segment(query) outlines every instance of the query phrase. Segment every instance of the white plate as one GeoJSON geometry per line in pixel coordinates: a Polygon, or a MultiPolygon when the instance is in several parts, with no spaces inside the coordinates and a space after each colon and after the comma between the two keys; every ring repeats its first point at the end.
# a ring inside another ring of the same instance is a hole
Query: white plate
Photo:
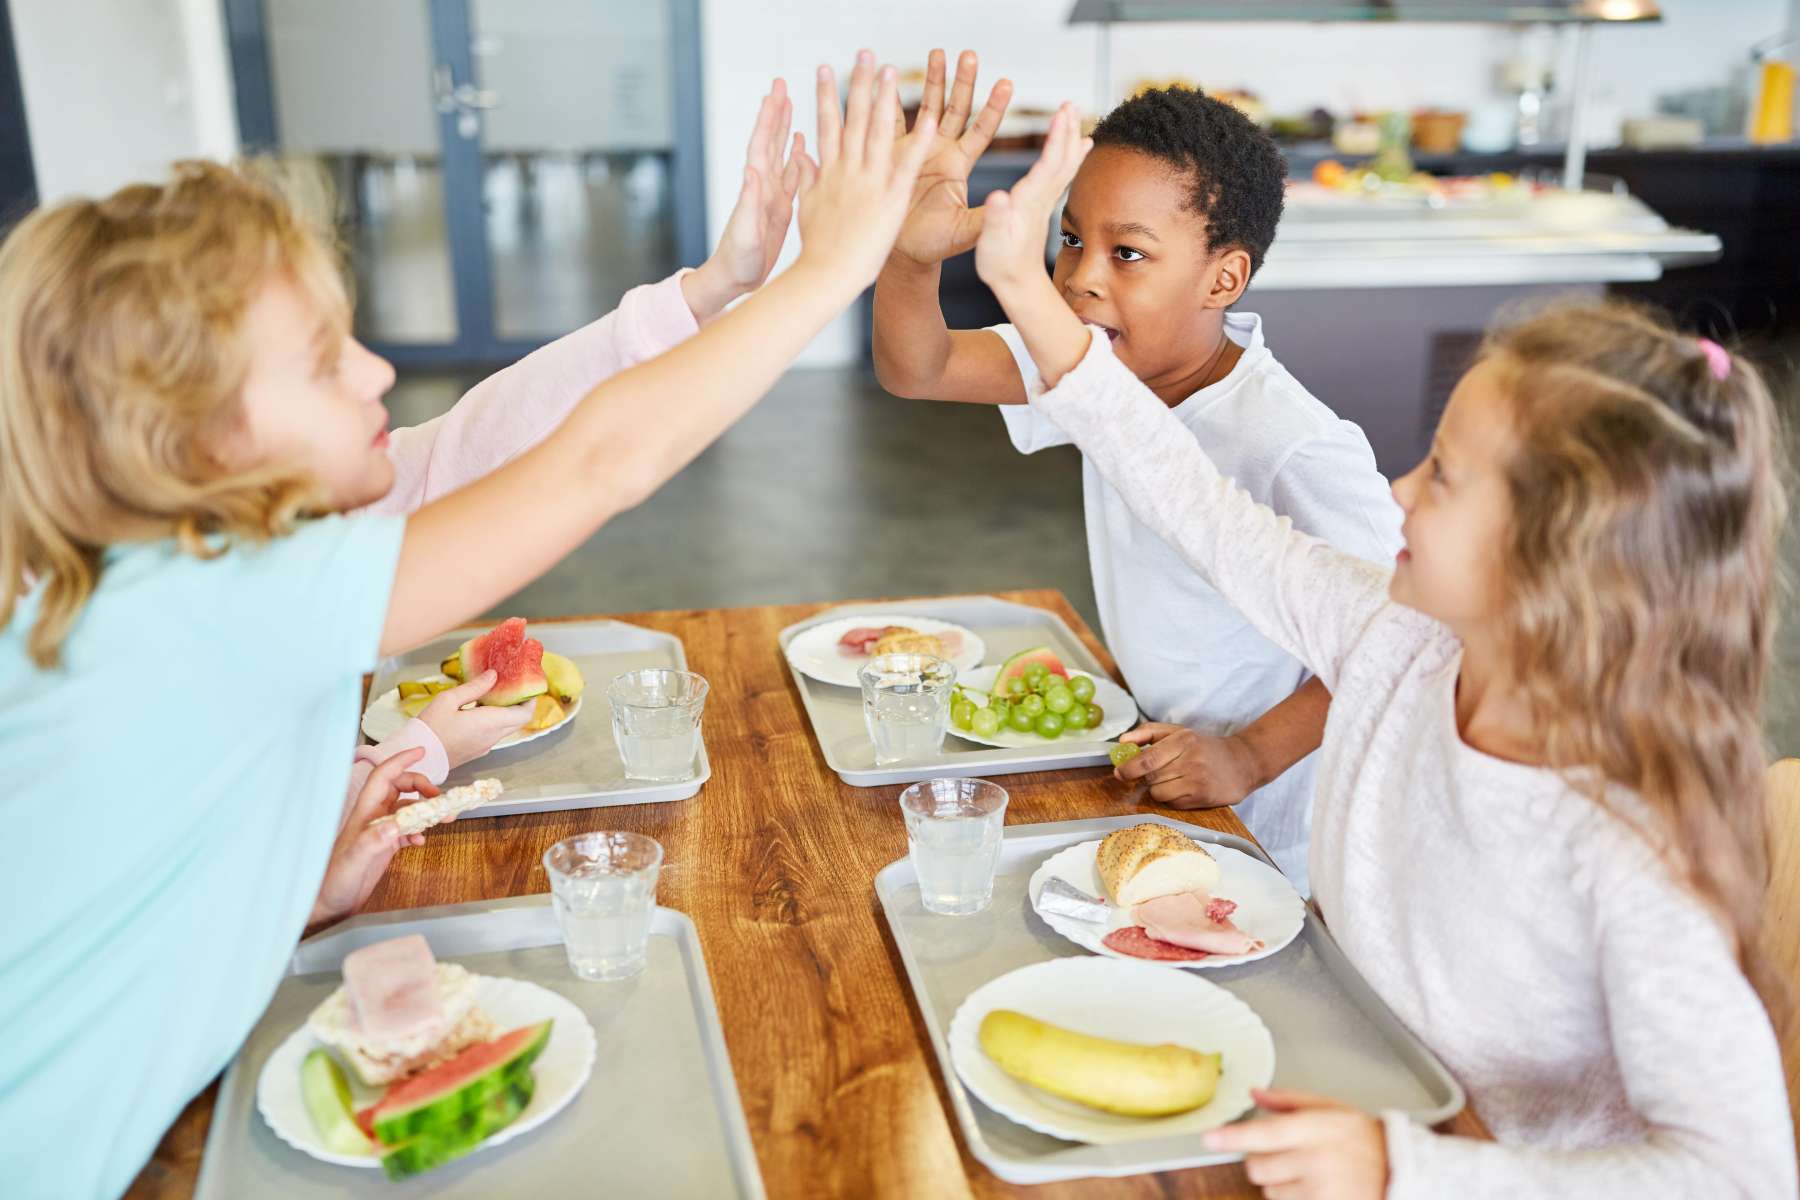
{"type": "MultiPolygon", "coordinates": [[[[402,709],[397,685],[374,698],[363,715],[362,730],[371,741],[379,743],[398,733],[409,719],[402,709]]],[[[573,720],[580,710],[585,696],[578,696],[573,703],[567,706],[562,720],[542,730],[511,734],[497,742],[492,749],[497,750],[524,744],[555,732],[573,720]]],[[[451,681],[441,673],[419,676],[418,682],[451,681]]]]}
{"type": "MultiPolygon", "coordinates": [[[[1095,690],[1094,700],[1102,706],[1104,718],[1102,724],[1080,736],[1062,736],[1052,741],[1034,733],[1020,732],[1005,726],[991,738],[952,725],[948,725],[948,732],[958,738],[984,745],[1008,748],[1042,748],[1063,743],[1077,743],[1112,740],[1135,726],[1139,719],[1139,712],[1131,695],[1108,678],[1069,668],[1069,677],[1086,676],[1094,680],[1095,690]]],[[[980,668],[958,679],[965,688],[986,695],[1001,667],[993,665],[980,668]]]]}
{"type": "MultiPolygon", "coordinates": [[[[532,1066],[536,1081],[530,1104],[514,1122],[487,1138],[473,1154],[504,1143],[544,1123],[570,1102],[590,1077],[596,1053],[596,1035],[582,1011],[563,996],[526,980],[476,975],[476,1002],[492,1020],[500,1034],[551,1018],[554,1022],[547,1046],[532,1066]]],[[[258,1110],[273,1132],[290,1146],[317,1159],[344,1166],[379,1168],[378,1154],[346,1155],[325,1148],[308,1113],[301,1089],[301,1065],[308,1052],[321,1045],[304,1022],[271,1055],[259,1077],[256,1097],[258,1110]]],[[[366,1087],[347,1069],[356,1110],[375,1102],[387,1089],[366,1087]]]]}
{"type": "Polygon", "coordinates": [[[1073,1141],[1102,1144],[1198,1134],[1231,1121],[1253,1107],[1251,1088],[1267,1088],[1273,1077],[1275,1058],[1271,1034],[1253,1010],[1226,990],[1196,976],[1155,970],[1151,963],[1065,958],[1024,966],[975,989],[954,1014],[948,1033],[952,1060],[960,1079],[981,1101],[1004,1116],[1036,1131],[1073,1141]],[[1220,1081],[1213,1099],[1196,1110],[1167,1117],[1143,1118],[1109,1113],[1057,1097],[1019,1081],[996,1065],[979,1046],[978,1029],[987,1013],[1004,1007],[1077,1032],[1145,1044],[1175,1043],[1222,1056],[1220,1081]]]}
{"type": "Polygon", "coordinates": [[[1114,930],[1135,925],[1128,909],[1108,904],[1109,921],[1105,926],[1038,909],[1038,901],[1047,880],[1056,875],[1086,893],[1106,899],[1096,865],[1099,839],[1067,847],[1043,862],[1028,881],[1028,893],[1037,915],[1059,934],[1096,954],[1160,968],[1206,968],[1238,965],[1274,955],[1292,941],[1304,925],[1305,905],[1284,875],[1269,865],[1230,847],[1209,843],[1202,844],[1220,866],[1220,880],[1216,894],[1239,904],[1231,919],[1241,930],[1267,943],[1261,952],[1233,956],[1213,955],[1197,960],[1151,960],[1121,953],[1105,946],[1102,940],[1114,930]]]}
{"type": "Polygon", "coordinates": [[[853,629],[899,625],[928,634],[957,633],[962,639],[957,652],[949,657],[960,677],[979,666],[985,654],[985,646],[981,638],[966,627],[935,619],[898,613],[882,613],[835,619],[803,630],[791,639],[786,650],[788,660],[795,670],[823,683],[859,689],[858,671],[868,660],[868,656],[846,653],[838,644],[840,639],[853,629]]]}

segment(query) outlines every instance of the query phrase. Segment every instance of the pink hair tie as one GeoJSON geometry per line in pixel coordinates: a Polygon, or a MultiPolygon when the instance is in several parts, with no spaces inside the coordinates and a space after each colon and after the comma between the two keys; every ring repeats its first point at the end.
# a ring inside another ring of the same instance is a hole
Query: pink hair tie
{"type": "Polygon", "coordinates": [[[1731,358],[1729,352],[1717,343],[1707,338],[1696,339],[1700,349],[1707,359],[1714,379],[1718,381],[1723,381],[1728,378],[1731,368],[1731,358]]]}

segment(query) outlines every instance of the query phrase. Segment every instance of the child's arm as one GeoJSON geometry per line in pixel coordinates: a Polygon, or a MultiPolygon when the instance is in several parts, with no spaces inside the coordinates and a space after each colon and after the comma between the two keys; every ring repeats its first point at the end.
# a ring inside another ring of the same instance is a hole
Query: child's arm
{"type": "MultiPolygon", "coordinates": [[[[1298,1111],[1215,1130],[1206,1136],[1209,1150],[1246,1152],[1251,1180],[1293,1183],[1299,1191],[1329,1182],[1344,1194],[1378,1200],[1383,1191],[1344,1189],[1371,1144],[1386,1164],[1386,1200],[1455,1196],[1462,1200],[1508,1200],[1528,1196],[1789,1198],[1796,1194],[1795,1147],[1779,1047],[1766,1012],[1740,970],[1728,939],[1713,916],[1638,842],[1633,853],[1611,838],[1592,859],[1561,902],[1595,905],[1598,1001],[1604,1005],[1620,1082],[1642,1129],[1619,1129],[1615,1143],[1596,1149],[1561,1150],[1436,1134],[1395,1112],[1377,1119],[1319,1098],[1302,1098],[1298,1111]],[[1282,1164],[1304,1164],[1296,1176],[1282,1164]]],[[[1514,987],[1565,986],[1584,1004],[1595,979],[1498,981],[1514,987]]],[[[1591,806],[1586,797],[1570,794],[1563,803],[1591,806]]],[[[1513,1101],[1530,1100],[1523,1079],[1513,1101]]],[[[1264,1110],[1287,1108],[1257,1097],[1264,1110]]]]}
{"type": "Polygon", "coordinates": [[[1043,155],[1013,191],[991,193],[976,254],[978,271],[998,296],[1033,357],[1048,390],[1031,398],[1032,405],[1068,434],[1141,520],[1172,546],[1269,639],[1295,656],[1331,688],[1343,657],[1372,617],[1386,604],[1387,571],[1294,530],[1290,520],[1257,503],[1218,470],[1178,419],[1112,353],[1108,339],[1084,326],[1057,294],[1037,260],[1051,210],[1090,145],[1079,137],[1074,111],[1067,105],[1055,116],[1043,155]]]}
{"type": "Polygon", "coordinates": [[[908,398],[1022,405],[1027,397],[1010,352],[996,335],[982,330],[948,330],[938,297],[942,261],[972,248],[980,231],[982,210],[968,208],[967,179],[974,164],[991,141],[1010,99],[1012,83],[1004,78],[996,83],[982,110],[964,132],[971,110],[977,69],[977,56],[969,50],[961,54],[947,107],[944,98],[944,56],[941,50],[931,51],[919,117],[942,115],[914,190],[911,206],[893,249],[876,282],[873,306],[872,352],[878,381],[891,393],[908,398]]]}
{"type": "Polygon", "coordinates": [[[762,285],[778,256],[790,224],[805,142],[798,134],[784,164],[782,156],[793,111],[784,83],[778,79],[764,98],[751,136],[742,190],[713,254],[700,267],[627,292],[616,310],[478,383],[447,413],[421,425],[393,430],[388,450],[397,477],[389,493],[363,511],[397,515],[413,512],[511,460],[547,436],[591,388],[610,376],[657,355],[690,336],[732,302],[762,285]]]}
{"type": "Polygon", "coordinates": [[[1233,805],[1270,783],[1320,746],[1332,696],[1322,682],[1314,677],[1243,729],[1221,738],[1176,725],[1149,722],[1121,736],[1120,741],[1148,746],[1144,752],[1116,768],[1115,777],[1125,782],[1146,781],[1149,798],[1182,810],[1233,805]]]}
{"type": "Polygon", "coordinates": [[[552,437],[496,471],[421,510],[408,521],[381,641],[382,654],[410,648],[485,610],[549,568],[612,516],[643,501],[758,400],[811,338],[848,305],[877,273],[904,215],[931,129],[930,116],[921,117],[923,137],[895,152],[898,107],[894,71],[883,68],[879,96],[875,97],[873,57],[860,54],[841,124],[834,76],[823,67],[818,82],[820,168],[805,167],[800,200],[801,256],[791,268],[686,342],[609,380],[591,391],[552,437]]]}

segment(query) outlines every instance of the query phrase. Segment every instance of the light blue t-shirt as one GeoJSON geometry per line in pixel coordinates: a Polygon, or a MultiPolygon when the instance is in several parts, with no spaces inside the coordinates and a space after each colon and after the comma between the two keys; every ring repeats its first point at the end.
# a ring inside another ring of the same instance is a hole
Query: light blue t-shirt
{"type": "Polygon", "coordinates": [[[53,671],[37,670],[25,648],[38,609],[34,592],[0,631],[0,1036],[0,1193],[23,1200],[118,1196],[129,1185],[181,1108],[227,1064],[266,1006],[304,927],[340,821],[356,737],[361,675],[375,664],[404,527],[399,518],[333,517],[307,522],[291,535],[204,562],[163,543],[115,548],[53,671]]]}

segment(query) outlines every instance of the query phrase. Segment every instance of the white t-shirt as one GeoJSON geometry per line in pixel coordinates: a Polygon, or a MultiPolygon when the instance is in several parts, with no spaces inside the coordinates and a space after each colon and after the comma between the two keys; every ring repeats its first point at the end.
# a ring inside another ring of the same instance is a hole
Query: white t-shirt
{"type": "MultiPolygon", "coordinates": [[[[1091,569],[1104,637],[1142,711],[1150,718],[1220,736],[1241,729],[1294,692],[1309,676],[1297,660],[1262,636],[1168,544],[1133,515],[1115,489],[1084,458],[1083,491],[1091,569]]],[[[1232,312],[1225,317],[1225,331],[1244,351],[1229,376],[1196,392],[1172,410],[1224,475],[1232,478],[1254,498],[1293,520],[1295,527],[1358,557],[1390,566],[1400,545],[1400,514],[1360,427],[1337,417],[1279,364],[1264,343],[1259,316],[1232,312]]],[[[1238,815],[1304,895],[1309,891],[1307,860],[1316,753],[1238,805],[1238,815]]],[[[1001,406],[1013,444],[1026,454],[1071,442],[1063,430],[1029,404],[1001,406]]],[[[1041,379],[1022,339],[1010,324],[991,327],[1010,347],[1029,395],[1041,389],[1041,379]]]]}

